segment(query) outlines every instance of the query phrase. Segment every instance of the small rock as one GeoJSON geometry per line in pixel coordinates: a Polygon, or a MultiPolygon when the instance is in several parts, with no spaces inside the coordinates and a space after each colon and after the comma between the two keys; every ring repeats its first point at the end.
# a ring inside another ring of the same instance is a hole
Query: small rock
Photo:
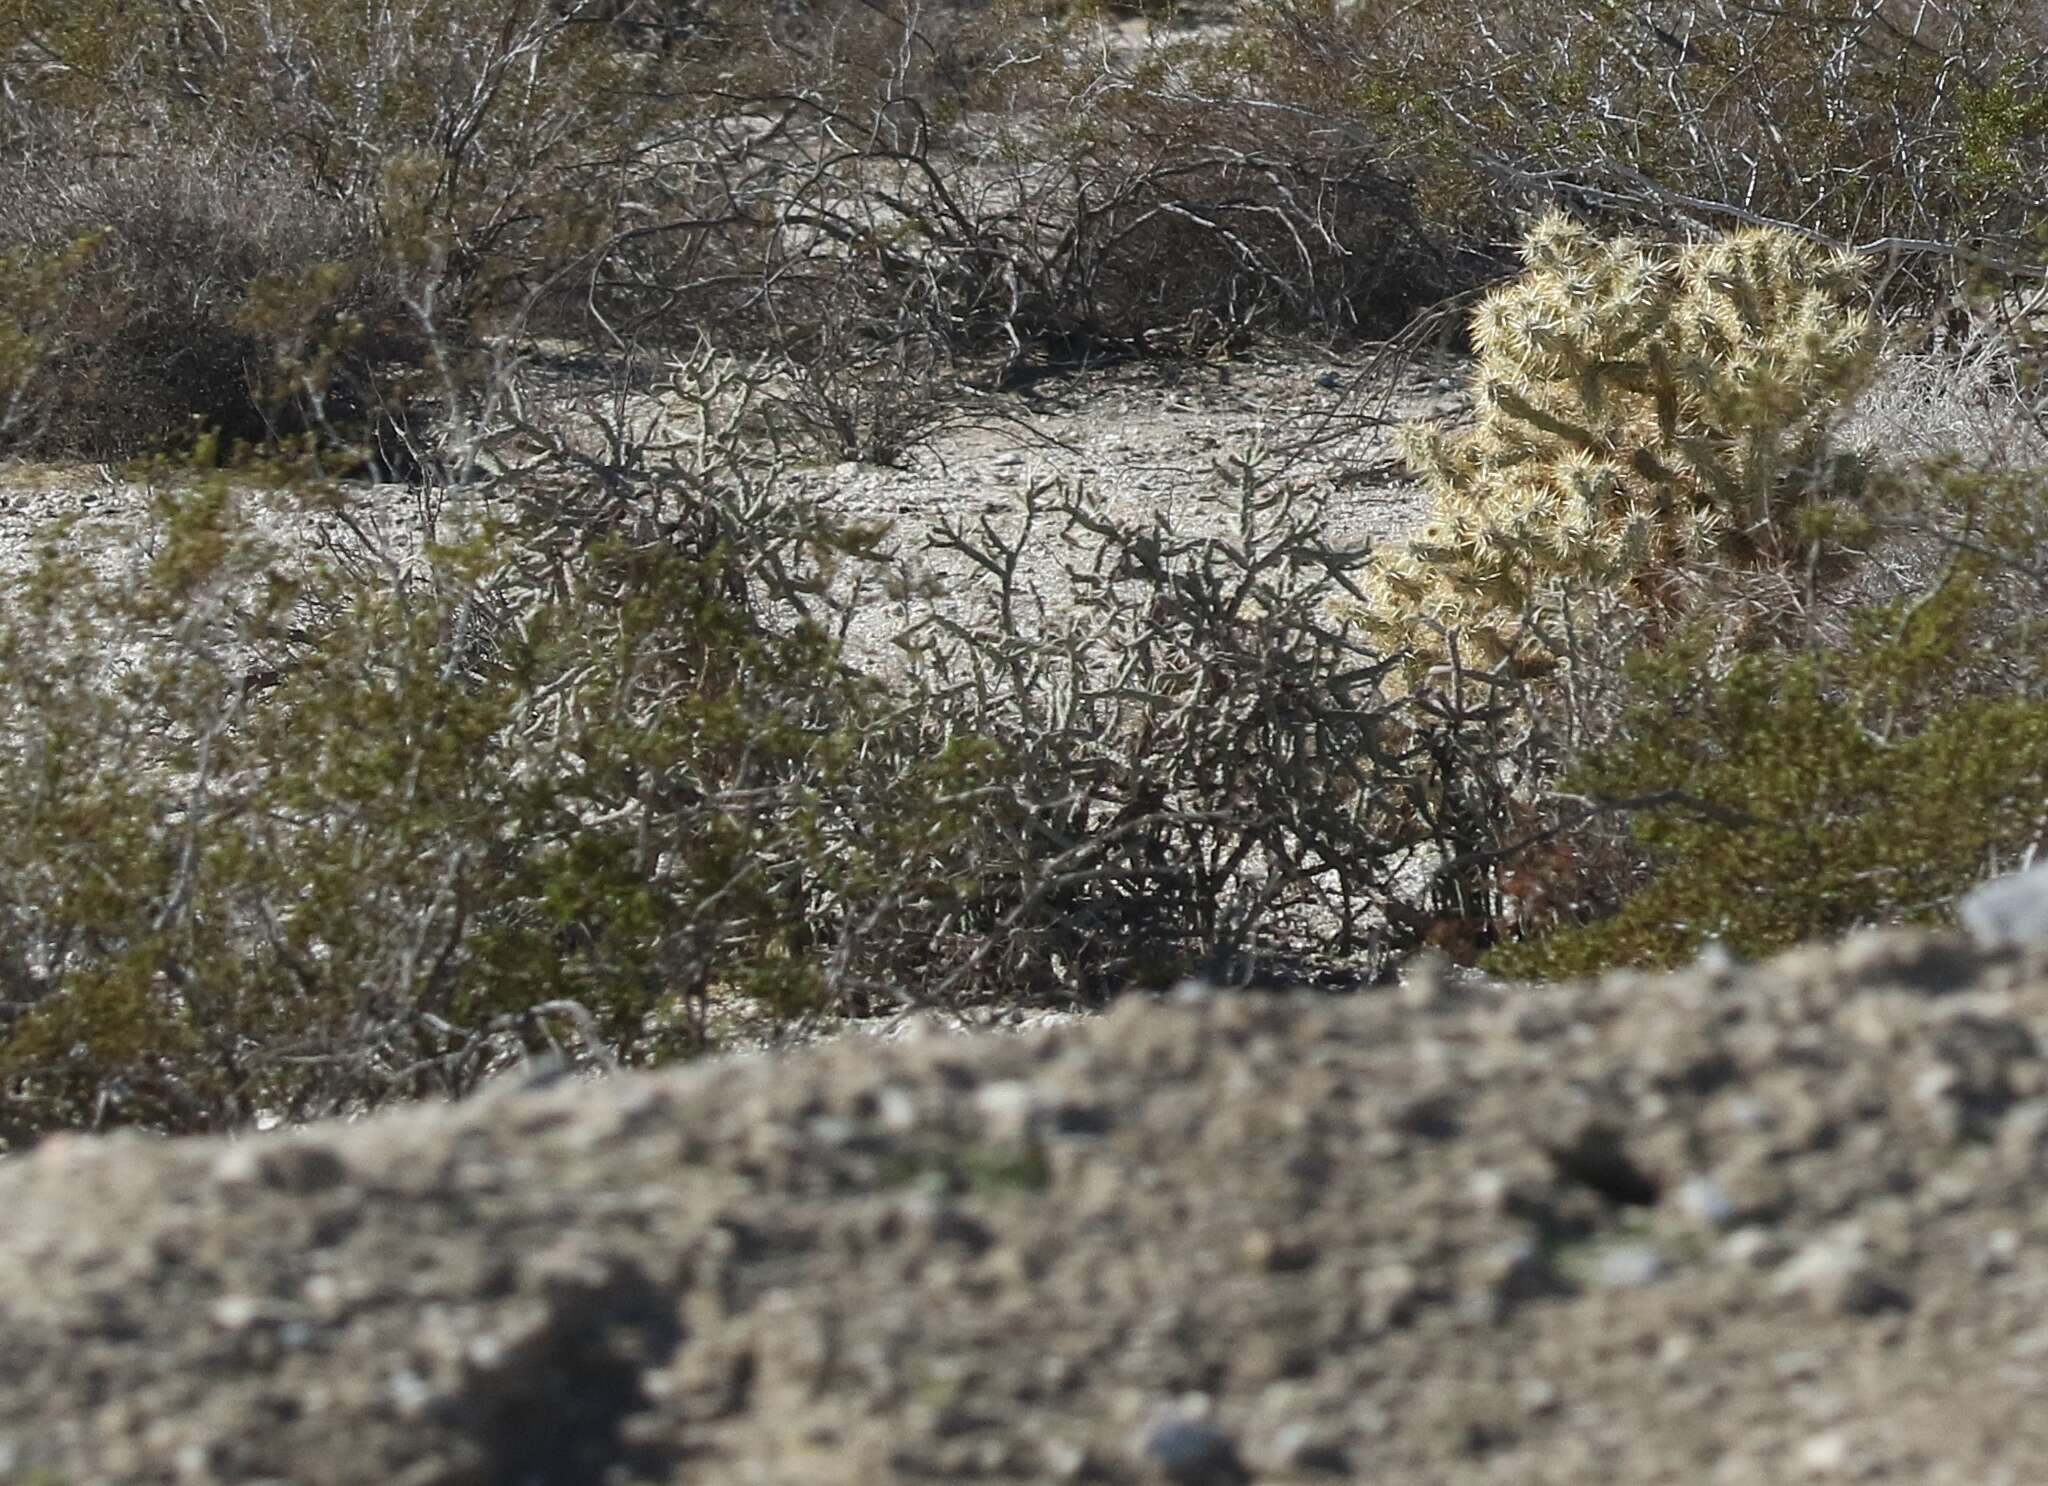
{"type": "Polygon", "coordinates": [[[1525,1412],[1533,1416],[1543,1416],[1556,1412],[1560,1405],[1560,1397],[1555,1386],[1545,1379],[1528,1379],[1521,1383],[1516,1390],[1517,1401],[1525,1412]]]}
{"type": "Polygon", "coordinates": [[[1844,1232],[1809,1244],[1780,1268],[1772,1283],[1773,1292],[1782,1297],[1802,1297],[1823,1315],[1869,1315],[1903,1306],[1907,1298],[1880,1275],[1868,1256],[1859,1235],[1844,1232]]]}
{"type": "Polygon", "coordinates": [[[1295,1421],[1281,1427],[1273,1436],[1270,1453],[1275,1466],[1286,1472],[1312,1475],[1351,1476],[1353,1472],[1352,1462],[1339,1436],[1327,1426],[1306,1421],[1295,1421]]]}
{"type": "Polygon", "coordinates": [[[1816,1377],[1824,1370],[1824,1359],[1820,1354],[1809,1349],[1794,1348],[1776,1354],[1771,1361],[1771,1370],[1774,1378],[1783,1383],[1802,1381],[1816,1377]]]}
{"type": "Polygon", "coordinates": [[[1970,1205],[1977,1197],[1980,1179],[1971,1168],[1960,1166],[1938,1173],[1926,1183],[1923,1199],[1937,1212],[1957,1211],[1970,1205]]]}
{"type": "Polygon", "coordinates": [[[1360,1286],[1365,1304],[1364,1314],[1368,1324],[1376,1328],[1398,1328],[1408,1323],[1421,1303],[1423,1288],[1419,1274],[1407,1264],[1395,1262],[1378,1266],[1364,1275],[1360,1286]]]}
{"type": "Polygon", "coordinates": [[[1724,941],[1717,937],[1709,936],[1702,941],[1694,961],[1694,968],[1697,973],[1715,979],[1724,979],[1734,974],[1740,967],[1740,960],[1724,941]]]}
{"type": "Polygon", "coordinates": [[[2048,861],[2026,870],[1986,882],[1965,895],[1957,906],[1958,919],[1977,944],[1987,947],[2048,940],[2048,861]]]}
{"type": "Polygon", "coordinates": [[[1247,1267],[1275,1273],[1294,1272],[1310,1268],[1315,1264],[1316,1250],[1312,1244],[1266,1230],[1255,1230],[1245,1235],[1241,1243],[1241,1253],[1247,1267]]]}
{"type": "Polygon", "coordinates": [[[810,1120],[807,1127],[809,1135],[820,1144],[828,1147],[843,1148],[857,1143],[864,1134],[859,1123],[843,1116],[821,1115],[810,1120]]]}
{"type": "Polygon", "coordinates": [[[1660,1252],[1651,1244],[1631,1243],[1604,1248],[1595,1258],[1589,1270],[1588,1278],[1593,1287],[1602,1290],[1616,1290],[1640,1288],[1655,1282],[1667,1273],[1667,1264],[1660,1252]]]}
{"type": "Polygon", "coordinates": [[[413,1418],[425,1412],[436,1396],[435,1391],[430,1383],[410,1368],[399,1368],[387,1377],[386,1391],[390,1402],[402,1417],[413,1418]]]}
{"type": "Polygon", "coordinates": [[[1852,982],[1864,984],[1895,984],[1930,994],[1946,993],[1969,983],[1977,968],[1977,956],[1969,947],[1953,939],[1917,931],[1890,929],[1867,929],[1848,936],[1835,953],[1835,970],[1852,982]]]}
{"type": "Polygon", "coordinates": [[[246,1330],[263,1318],[265,1308],[260,1298],[245,1294],[231,1293],[219,1297],[213,1304],[210,1314],[214,1324],[223,1330],[233,1332],[246,1330]]]}
{"type": "Polygon", "coordinates": [[[1439,951],[1425,950],[1413,956],[1403,967],[1397,993],[1401,1004],[1409,1010],[1423,1012],[1441,1008],[1449,997],[1452,981],[1450,960],[1439,951]]]}
{"type": "Polygon", "coordinates": [[[1730,1227],[1736,1221],[1739,1211],[1737,1205],[1720,1183],[1710,1176],[1696,1174],[1685,1179],[1676,1190],[1675,1198],[1680,1211],[1688,1218],[1703,1225],[1719,1229],[1730,1227]]]}
{"type": "Polygon", "coordinates": [[[893,1206],[899,1220],[898,1233],[913,1235],[926,1244],[958,1247],[977,1257],[995,1245],[995,1233],[978,1219],[943,1195],[935,1193],[914,1193],[893,1206]]]}
{"type": "Polygon", "coordinates": [[[915,1127],[918,1119],[917,1101],[913,1093],[902,1085],[890,1085],[877,1092],[876,1099],[877,1116],[883,1128],[894,1133],[903,1133],[915,1127]]]}
{"type": "Polygon", "coordinates": [[[1851,1441],[1844,1431],[1831,1430],[1813,1436],[1803,1443],[1797,1453],[1797,1463],[1800,1470],[1809,1477],[1825,1477],[1841,1475],[1849,1468],[1853,1454],[1851,1441]]]}
{"type": "Polygon", "coordinates": [[[2008,1109],[1999,1125],[1996,1141],[2000,1159],[2009,1165],[2025,1169],[2033,1166],[2044,1145],[2048,1145],[2048,1100],[2027,1100],[2008,1109]]]}
{"type": "Polygon", "coordinates": [[[280,1139],[239,1141],[224,1151],[211,1168],[214,1181],[227,1186],[258,1185],[295,1195],[311,1195],[344,1185],[351,1174],[344,1159],[329,1147],[300,1136],[280,1139]]]}
{"type": "Polygon", "coordinates": [[[1061,1440],[1047,1440],[1040,1445],[1040,1457],[1044,1468],[1051,1480],[1062,1482],[1078,1481],[1097,1473],[1097,1468],[1086,1448],[1061,1440]]]}
{"type": "Polygon", "coordinates": [[[1784,1241],[1768,1228],[1738,1228],[1720,1243],[1720,1262],[1741,1269],[1768,1269],[1786,1257],[1784,1241]]]}
{"type": "Polygon", "coordinates": [[[1497,1325],[1516,1304],[1554,1291],[1555,1279],[1545,1255],[1535,1242],[1526,1238],[1501,1242],[1480,1257],[1476,1266],[1477,1285],[1467,1290],[1459,1299],[1459,1314],[1470,1325],[1497,1325]]]}
{"type": "Polygon", "coordinates": [[[1202,1419],[1175,1417],[1156,1424],[1146,1434],[1141,1451],[1146,1461],[1165,1479],[1179,1486],[1242,1486],[1251,1479],[1231,1438],[1214,1424],[1202,1419]]]}
{"type": "Polygon", "coordinates": [[[2020,1248],[2020,1236],[2014,1229],[2002,1228],[1991,1232],[1976,1249],[1973,1256],[1977,1268],[1983,1273],[1993,1275],[2006,1273],[2012,1270],[2020,1248]]]}
{"type": "Polygon", "coordinates": [[[986,1119],[990,1135],[999,1140],[1021,1140],[1031,1133],[1046,1102],[1040,1090],[1031,1083],[1021,1080],[1005,1080],[986,1084],[976,1091],[975,1101],[986,1119]]]}
{"type": "Polygon", "coordinates": [[[1913,1080],[1913,1093],[1915,1100],[1924,1106],[1932,1107],[1949,1102],[1961,1076],[1953,1066],[1939,1062],[1922,1070],[1913,1080]]]}

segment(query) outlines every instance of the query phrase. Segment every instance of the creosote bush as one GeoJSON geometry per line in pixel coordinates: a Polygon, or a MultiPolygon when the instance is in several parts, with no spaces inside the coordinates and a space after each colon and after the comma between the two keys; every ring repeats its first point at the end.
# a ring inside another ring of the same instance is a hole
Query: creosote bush
{"type": "MultiPolygon", "coordinates": [[[[1580,925],[1563,923],[1492,952],[1488,967],[1510,976],[1580,975],[1617,965],[1668,966],[1684,962],[1711,938],[1744,955],[1758,955],[1864,925],[1944,919],[1960,892],[2024,859],[2048,821],[2048,701],[2040,648],[2001,657],[2027,674],[2019,686],[1984,661],[1981,647],[2008,647],[2016,632],[1998,620],[1983,571],[1964,568],[1920,599],[1863,610],[1841,649],[1761,651],[1719,665],[1701,643],[1674,643],[1644,652],[1627,668],[1633,694],[1609,738],[1579,759],[1562,786],[1572,798],[1594,802],[1629,802],[1628,833],[1646,868],[1645,880],[1608,916],[1580,925]]],[[[1567,849],[1555,865],[1568,875],[1573,865],[1567,849]]]]}

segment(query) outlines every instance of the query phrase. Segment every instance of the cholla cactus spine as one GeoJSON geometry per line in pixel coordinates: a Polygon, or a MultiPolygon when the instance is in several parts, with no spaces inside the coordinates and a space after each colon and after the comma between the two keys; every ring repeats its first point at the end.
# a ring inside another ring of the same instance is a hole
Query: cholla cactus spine
{"type": "Polygon", "coordinates": [[[1629,237],[1604,241],[1555,212],[1533,227],[1523,244],[1524,275],[1487,298],[1474,316],[1476,426],[1454,437],[1422,424],[1403,429],[1401,453],[1434,497],[1433,520],[1375,567],[1374,621],[1427,653],[1434,633],[1456,630],[1475,659],[1537,659],[1544,608],[1569,586],[1588,583],[1648,595],[1673,571],[1718,560],[1767,561],[1795,547],[1800,513],[1834,497],[1853,467],[1832,451],[1832,426],[1869,379],[1877,346],[1874,321],[1855,305],[1863,284],[1860,262],[1787,231],[1761,228],[1678,249],[1652,249],[1629,237]]]}

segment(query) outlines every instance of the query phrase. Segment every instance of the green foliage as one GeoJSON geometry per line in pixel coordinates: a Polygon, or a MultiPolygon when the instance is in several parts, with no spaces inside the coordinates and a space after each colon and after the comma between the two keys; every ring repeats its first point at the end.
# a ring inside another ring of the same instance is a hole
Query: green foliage
{"type": "Polygon", "coordinates": [[[2034,82],[2025,63],[2017,59],[2009,61],[1994,82],[1966,88],[1959,104],[1961,115],[1959,142],[1962,166],[1961,185],[1980,200],[1995,200],[2014,192],[2026,190],[2048,138],[2048,99],[2034,82]]]}
{"type": "Polygon", "coordinates": [[[1870,924],[1939,919],[1957,894],[2020,857],[2048,818],[2048,694],[2038,685],[2044,653],[2009,654],[2016,633],[2003,620],[1983,569],[1965,569],[1922,598],[1862,611],[1842,649],[1745,654],[1723,672],[1700,643],[1675,643],[1643,654],[1628,669],[1633,700],[1602,744],[1587,750],[1563,788],[1598,803],[1634,802],[1630,834],[1647,861],[1650,878],[1608,919],[1559,929],[1494,951],[1488,967],[1508,976],[1572,976],[1619,965],[1666,966],[1685,961],[1711,937],[1748,956],[1870,924]],[[1985,659],[2000,654],[2036,678],[2017,688],[1985,659]]]}
{"type": "Polygon", "coordinates": [[[1330,614],[1367,555],[1327,545],[1312,501],[1247,457],[1228,487],[1201,493],[1237,518],[1227,539],[1120,521],[1082,492],[1034,489],[1023,521],[1092,532],[1100,552],[1066,622],[1033,624],[1015,580],[1022,533],[943,527],[939,537],[996,574],[988,609],[930,618],[901,638],[903,669],[884,682],[849,667],[821,621],[860,599],[834,585],[875,562],[879,533],[843,527],[778,492],[778,459],[750,444],[745,373],[709,354],[672,372],[659,435],[603,411],[530,425],[544,449],[495,506],[443,512],[441,541],[410,551],[359,545],[375,524],[354,492],[285,463],[169,471],[141,547],[85,559],[62,531],[0,609],[0,1139],[115,1121],[184,1132],[365,1109],[394,1098],[461,1092],[523,1050],[565,1040],[590,1059],[653,1063],[710,1045],[714,1006],[773,1021],[937,1002],[1098,996],[1196,971],[1245,981],[1327,949],[1366,953],[1368,917],[1414,921],[1415,863],[1465,842],[1452,805],[1486,767],[1500,711],[1475,677],[1469,703],[1387,693],[1392,660],[1330,614]],[[358,544],[295,545],[308,513],[358,544]]]}
{"type": "Polygon", "coordinates": [[[23,248],[0,252],[0,449],[37,433],[44,424],[52,394],[48,376],[50,364],[63,342],[63,328],[75,285],[99,243],[98,234],[86,234],[65,247],[39,251],[23,248]]]}
{"type": "Polygon", "coordinates": [[[1674,573],[1716,562],[1753,563],[1802,555],[1829,526],[1830,507],[1855,491],[1861,467],[1831,447],[1832,426],[1869,378],[1877,344],[1873,320],[1852,305],[1862,282],[1858,263],[1783,230],[1744,231],[1714,242],[1658,252],[1627,236],[1605,241],[1555,213],[1533,228],[1523,244],[1524,274],[1487,298],[1474,316],[1476,427],[1453,434],[1426,423],[1404,429],[1404,455],[1433,497],[1432,520],[1374,572],[1375,618],[1430,652],[1455,633],[1469,657],[1539,666],[1554,652],[1555,604],[1573,587],[1615,588],[1652,605],[1669,601],[1674,573]]]}
{"type": "Polygon", "coordinates": [[[590,1051],[644,1061],[702,1044],[704,999],[717,988],[792,1017],[840,996],[864,985],[872,936],[948,908],[979,818],[969,806],[992,761],[965,741],[927,753],[905,712],[841,665],[815,630],[763,627],[736,598],[729,554],[601,537],[553,566],[554,580],[483,643],[484,613],[522,589],[496,552],[533,553],[533,533],[485,532],[407,576],[293,556],[268,539],[260,498],[216,475],[164,495],[156,553],[142,566],[105,575],[55,553],[18,585],[0,622],[1,917],[8,928],[0,1048],[0,1124],[14,1133],[119,1119],[177,1131],[315,1115],[468,1084],[564,1016],[590,1051]]]}

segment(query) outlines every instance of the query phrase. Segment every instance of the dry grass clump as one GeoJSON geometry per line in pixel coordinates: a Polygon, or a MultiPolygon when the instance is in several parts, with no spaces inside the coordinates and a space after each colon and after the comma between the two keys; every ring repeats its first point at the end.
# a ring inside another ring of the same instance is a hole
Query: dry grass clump
{"type": "Polygon", "coordinates": [[[1841,429],[1844,442],[1882,452],[1891,459],[1908,461],[1955,457],[1977,468],[2015,470],[2048,465],[2048,430],[2042,426],[2034,389],[2028,385],[2027,357],[1995,323],[1984,323],[1960,345],[1917,350],[1898,349],[1887,355],[1841,429]]]}

